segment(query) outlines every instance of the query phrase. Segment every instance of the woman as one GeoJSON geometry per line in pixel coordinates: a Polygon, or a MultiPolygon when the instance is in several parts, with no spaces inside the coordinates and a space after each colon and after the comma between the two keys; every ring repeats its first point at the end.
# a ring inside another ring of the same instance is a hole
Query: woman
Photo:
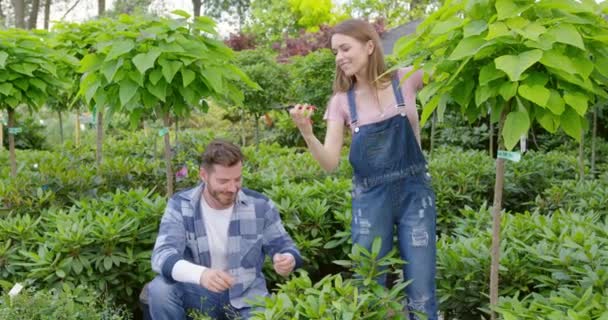
{"type": "MultiPolygon", "coordinates": [[[[323,144],[314,136],[310,119],[310,111],[307,106],[297,105],[290,113],[313,156],[326,171],[332,171],[338,166],[343,140],[344,126],[350,127],[352,135],[349,159],[354,170],[352,206],[352,242],[369,249],[375,238],[380,237],[382,241],[381,256],[385,255],[392,249],[394,228],[396,227],[401,258],[408,262],[403,268],[405,279],[414,281],[406,287],[409,311],[425,312],[430,320],[437,319],[437,307],[435,291],[436,221],[435,196],[430,184],[430,178],[420,144],[418,115],[415,102],[416,91],[422,86],[422,72],[406,68],[387,74],[378,34],[370,24],[361,20],[352,19],[337,25],[331,38],[331,47],[336,56],[336,75],[333,86],[334,92],[326,111],[327,133],[323,144]],[[407,77],[400,85],[400,80],[407,77]]],[[[385,284],[386,276],[379,282],[385,284]]],[[[411,320],[416,316],[410,312],[411,320]]]]}

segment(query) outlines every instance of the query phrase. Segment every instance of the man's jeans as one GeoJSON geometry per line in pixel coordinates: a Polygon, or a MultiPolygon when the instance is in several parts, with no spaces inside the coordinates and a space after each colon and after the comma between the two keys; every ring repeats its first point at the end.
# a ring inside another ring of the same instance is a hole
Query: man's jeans
{"type": "Polygon", "coordinates": [[[190,319],[189,314],[192,310],[196,310],[214,319],[222,320],[243,319],[249,319],[249,308],[238,310],[231,306],[229,300],[228,291],[217,293],[211,292],[200,286],[193,284],[179,283],[181,282],[171,283],[167,282],[162,276],[157,276],[150,284],[148,290],[148,294],[150,313],[153,320],[173,320],[190,319]]]}

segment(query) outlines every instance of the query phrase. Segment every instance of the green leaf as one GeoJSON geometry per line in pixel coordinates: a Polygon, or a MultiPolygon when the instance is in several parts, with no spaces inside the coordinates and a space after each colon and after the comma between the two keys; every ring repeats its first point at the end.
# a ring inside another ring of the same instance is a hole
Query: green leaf
{"type": "Polygon", "coordinates": [[[146,87],[150,93],[162,101],[165,102],[166,96],[167,83],[164,81],[157,81],[159,82],[155,85],[148,84],[146,87]]]}
{"type": "Polygon", "coordinates": [[[503,98],[506,102],[512,98],[516,95],[518,87],[518,82],[516,82],[506,81],[500,86],[499,93],[503,98]]]}
{"type": "Polygon", "coordinates": [[[88,54],[84,56],[80,62],[80,67],[77,71],[81,73],[92,71],[97,69],[103,62],[103,60],[101,56],[97,54],[88,54]]]}
{"type": "Polygon", "coordinates": [[[551,95],[551,93],[548,89],[541,85],[535,84],[529,84],[525,82],[519,86],[518,92],[520,96],[544,108],[547,104],[551,95]]]}
{"type": "Polygon", "coordinates": [[[585,116],[588,106],[588,96],[582,93],[569,91],[564,94],[564,98],[565,102],[569,105],[581,116],[585,116]]]}
{"type": "Polygon", "coordinates": [[[501,71],[496,69],[494,62],[492,62],[488,64],[483,66],[480,71],[479,78],[479,84],[481,85],[485,85],[489,82],[491,81],[505,76],[505,73],[501,71]]]}
{"type": "Polygon", "coordinates": [[[221,75],[221,70],[217,70],[216,68],[209,68],[207,69],[201,70],[201,73],[208,83],[211,88],[217,93],[219,93],[223,92],[223,83],[221,75]]]}
{"type": "Polygon", "coordinates": [[[0,68],[4,69],[6,64],[6,61],[9,55],[5,52],[4,51],[0,51],[0,68]]]}
{"type": "Polygon", "coordinates": [[[123,64],[123,59],[120,59],[112,61],[107,61],[102,65],[101,70],[108,83],[112,82],[117,71],[123,64]]]}
{"type": "Polygon", "coordinates": [[[563,23],[559,23],[548,31],[549,34],[553,35],[556,41],[559,42],[571,45],[580,49],[586,51],[586,49],[581,36],[577,29],[571,24],[563,23]]]}
{"type": "Polygon", "coordinates": [[[171,83],[172,80],[175,75],[180,69],[182,65],[183,64],[179,61],[174,61],[162,60],[158,62],[161,64],[162,68],[162,73],[167,83],[171,83]]]}
{"type": "Polygon", "coordinates": [[[560,116],[558,115],[553,114],[552,112],[546,111],[542,109],[538,109],[538,113],[536,117],[537,122],[546,130],[551,133],[555,133],[559,127],[560,123],[560,116]]]}
{"type": "Polygon", "coordinates": [[[502,134],[505,144],[506,150],[512,150],[519,141],[521,136],[526,134],[530,126],[530,120],[527,111],[512,111],[507,115],[502,134]]]}
{"type": "Polygon", "coordinates": [[[487,35],[484,40],[490,40],[501,37],[506,36],[508,36],[512,33],[504,22],[496,22],[490,25],[489,26],[489,30],[487,35]]]}
{"type": "Polygon", "coordinates": [[[6,96],[9,96],[13,89],[13,85],[10,83],[0,83],[0,93],[1,93],[6,96]]]}
{"type": "Polygon", "coordinates": [[[475,104],[479,107],[482,103],[486,101],[490,98],[496,96],[498,89],[496,86],[489,84],[487,85],[481,85],[476,88],[475,95],[475,104]]]}
{"type": "Polygon", "coordinates": [[[186,19],[190,18],[191,16],[190,14],[183,10],[173,10],[175,11],[171,11],[171,13],[182,17],[186,19]]]}
{"type": "Polygon", "coordinates": [[[438,106],[441,96],[439,95],[435,95],[428,103],[423,106],[423,111],[421,117],[421,122],[420,120],[421,127],[424,126],[424,125],[438,106]]]}
{"type": "Polygon", "coordinates": [[[547,104],[548,109],[555,115],[560,115],[564,112],[565,108],[565,103],[560,94],[557,90],[551,89],[550,88],[551,95],[547,104]]]}
{"type": "Polygon", "coordinates": [[[114,42],[113,42],[111,46],[111,49],[106,58],[105,61],[109,61],[115,59],[120,56],[130,51],[134,48],[134,42],[131,40],[119,40],[114,42]]]}
{"type": "Polygon", "coordinates": [[[485,20],[476,20],[470,22],[464,26],[463,30],[464,34],[463,33],[464,38],[470,37],[471,36],[475,36],[479,35],[489,28],[485,20]]]}
{"type": "Polygon", "coordinates": [[[39,89],[43,92],[46,92],[47,86],[47,84],[43,81],[40,80],[36,78],[30,78],[29,81],[31,85],[39,89]]]}
{"type": "Polygon", "coordinates": [[[581,118],[579,114],[575,110],[571,108],[566,108],[566,110],[561,114],[560,121],[561,126],[566,134],[572,137],[577,141],[580,142],[582,129],[581,118]]]}
{"type": "Polygon", "coordinates": [[[460,106],[464,108],[468,105],[475,86],[475,81],[471,78],[465,76],[463,80],[458,83],[451,92],[453,98],[460,106]]]}
{"type": "Polygon", "coordinates": [[[437,22],[433,28],[430,33],[432,35],[440,35],[455,29],[461,27],[464,21],[464,20],[456,16],[454,16],[442,21],[437,22]]]}
{"type": "Polygon", "coordinates": [[[496,68],[505,72],[508,76],[511,81],[519,81],[522,73],[539,61],[542,56],[543,52],[540,50],[535,49],[535,50],[526,51],[518,55],[506,55],[496,58],[495,61],[496,68]]]}
{"type": "Polygon", "coordinates": [[[138,88],[138,84],[133,81],[129,79],[125,79],[120,82],[120,88],[119,92],[121,107],[126,105],[136,93],[138,88]]]}
{"type": "Polygon", "coordinates": [[[58,269],[57,271],[56,269],[55,275],[56,273],[57,277],[62,278],[62,279],[66,277],[66,275],[65,271],[64,271],[60,269],[58,269]]]}
{"type": "Polygon", "coordinates": [[[24,74],[29,76],[33,76],[33,72],[39,67],[37,65],[29,63],[18,63],[16,64],[11,64],[7,67],[18,73],[24,74]]]}
{"type": "Polygon", "coordinates": [[[474,55],[481,49],[486,46],[487,46],[491,43],[487,41],[481,36],[472,36],[474,37],[465,38],[460,41],[454,50],[448,58],[450,60],[460,60],[466,57],[474,55]]]}
{"type": "Polygon", "coordinates": [[[156,50],[152,50],[146,53],[141,53],[135,56],[132,60],[133,63],[141,74],[145,74],[145,72],[149,69],[153,67],[156,60],[161,53],[160,51],[156,50]]]}
{"type": "Polygon", "coordinates": [[[586,59],[582,57],[571,57],[564,54],[558,49],[552,49],[543,53],[543,57],[539,60],[545,66],[560,70],[567,73],[572,74],[578,74],[585,78],[589,76],[593,70],[593,63],[586,59]]]}
{"type": "Polygon", "coordinates": [[[514,1],[510,0],[497,0],[495,4],[496,9],[497,13],[497,19],[499,20],[503,20],[516,16],[520,13],[521,8],[518,7],[514,1]]]}
{"type": "Polygon", "coordinates": [[[161,69],[155,69],[150,73],[149,78],[150,82],[154,85],[156,85],[158,81],[162,78],[162,72],[159,70],[161,69]]]}
{"type": "Polygon", "coordinates": [[[195,78],[195,74],[193,71],[186,69],[181,69],[181,71],[183,86],[184,88],[188,86],[195,78]]]}
{"type": "Polygon", "coordinates": [[[521,35],[525,38],[535,41],[540,41],[539,37],[546,31],[546,28],[540,24],[536,22],[532,22],[527,25],[522,29],[514,29],[514,31],[521,35]]]}

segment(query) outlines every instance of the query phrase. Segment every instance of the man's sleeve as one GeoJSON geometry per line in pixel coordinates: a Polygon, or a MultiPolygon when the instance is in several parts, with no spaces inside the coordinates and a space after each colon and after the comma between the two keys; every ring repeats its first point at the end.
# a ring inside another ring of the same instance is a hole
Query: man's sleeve
{"type": "Polygon", "coordinates": [[[303,266],[303,260],[301,255],[294,242],[285,229],[280,218],[279,212],[272,202],[273,201],[268,201],[268,209],[265,214],[265,225],[263,237],[263,250],[272,259],[273,256],[278,253],[290,253],[294,256],[296,263],[296,268],[303,266]]]}
{"type": "Polygon", "coordinates": [[[152,265],[152,269],[157,273],[163,275],[168,281],[175,281],[172,274],[173,267],[178,261],[182,259],[186,244],[186,235],[182,216],[180,211],[179,202],[173,199],[170,199],[163,215],[153,251],[151,259],[152,265]]]}

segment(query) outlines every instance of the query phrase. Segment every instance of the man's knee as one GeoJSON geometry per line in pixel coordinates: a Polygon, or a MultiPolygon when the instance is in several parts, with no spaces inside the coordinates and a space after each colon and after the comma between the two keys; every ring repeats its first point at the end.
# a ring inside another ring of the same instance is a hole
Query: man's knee
{"type": "Polygon", "coordinates": [[[157,304],[161,304],[166,303],[170,299],[177,296],[177,283],[171,283],[167,281],[161,276],[157,276],[148,284],[148,301],[150,305],[157,304]]]}

